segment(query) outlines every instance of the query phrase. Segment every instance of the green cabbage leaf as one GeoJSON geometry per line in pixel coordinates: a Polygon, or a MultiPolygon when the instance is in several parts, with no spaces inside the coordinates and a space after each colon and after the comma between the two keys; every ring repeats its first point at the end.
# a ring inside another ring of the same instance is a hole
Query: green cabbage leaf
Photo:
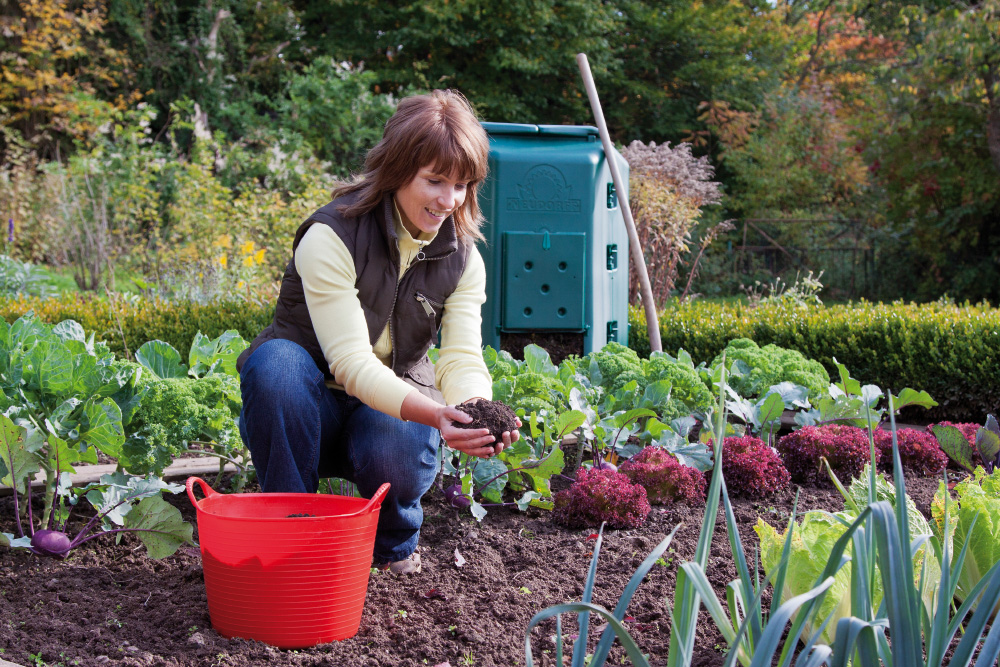
{"type": "MultiPolygon", "coordinates": [[[[812,590],[830,557],[834,543],[860,513],[855,509],[868,506],[869,471],[867,467],[846,491],[850,499],[843,511],[834,513],[818,510],[806,512],[793,528],[788,568],[781,595],[783,601],[812,590]]],[[[823,630],[819,641],[833,645],[838,619],[851,616],[851,568],[849,564],[839,570],[822,603],[806,623],[802,638],[805,642],[818,630],[828,615],[833,617],[823,630]]],[[[925,542],[914,555],[914,584],[921,587],[921,596],[928,614],[933,617],[935,596],[941,577],[940,565],[929,542],[925,542]]],[[[778,566],[784,546],[786,531],[780,532],[759,518],[755,531],[760,539],[762,565],[766,574],[771,575],[778,566]]],[[[932,534],[931,526],[907,495],[906,504],[912,537],[932,534]]],[[[876,477],[875,499],[888,501],[895,506],[895,490],[879,473],[876,477]]],[[[871,595],[872,608],[877,610],[883,599],[882,581],[877,565],[873,564],[876,570],[871,595]]],[[[852,556],[853,545],[849,545],[845,555],[852,556]]]]}
{"type": "Polygon", "coordinates": [[[973,475],[955,485],[954,489],[957,500],[951,498],[942,481],[931,506],[934,534],[943,543],[948,542],[953,554],[958,554],[968,541],[968,550],[958,580],[955,597],[960,602],[964,601],[969,593],[989,570],[1000,558],[1000,468],[989,474],[981,467],[977,467],[973,475]],[[949,535],[944,535],[945,502],[949,515],[949,535]]]}

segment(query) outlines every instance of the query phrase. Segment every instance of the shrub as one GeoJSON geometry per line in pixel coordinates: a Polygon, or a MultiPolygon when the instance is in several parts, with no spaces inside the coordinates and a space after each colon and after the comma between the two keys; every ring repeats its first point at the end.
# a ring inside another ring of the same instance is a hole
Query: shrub
{"type": "Polygon", "coordinates": [[[802,483],[809,482],[830,486],[831,482],[820,457],[825,457],[834,473],[845,484],[858,476],[864,465],[870,461],[870,447],[866,431],[857,427],[842,425],[826,425],[822,426],[808,426],[779,438],[775,446],[793,480],[802,483]]]}
{"type": "MultiPolygon", "coordinates": [[[[806,358],[817,360],[833,373],[833,358],[845,365],[862,385],[871,384],[881,387],[914,387],[927,391],[940,405],[920,415],[930,420],[975,421],[1000,405],[1000,377],[995,370],[1000,359],[1000,310],[987,304],[920,304],[856,302],[852,304],[799,308],[768,304],[755,308],[742,304],[699,301],[684,304],[670,303],[660,311],[660,329],[663,349],[686,349],[695,360],[711,360],[736,338],[751,338],[761,346],[771,343],[801,352],[806,358]]],[[[630,312],[629,345],[643,357],[650,353],[643,308],[631,307],[630,312]]]]}
{"type": "MultiPolygon", "coordinates": [[[[947,466],[948,458],[937,442],[933,434],[915,429],[903,428],[897,430],[897,443],[903,469],[927,476],[939,474],[947,466]]],[[[878,459],[878,467],[889,472],[893,471],[892,433],[881,429],[874,432],[874,437],[878,459]]]]}
{"type": "Polygon", "coordinates": [[[641,485],[632,483],[624,474],[607,470],[596,470],[580,469],[576,481],[567,489],[554,495],[553,519],[557,522],[572,528],[598,527],[603,521],[613,528],[636,528],[642,526],[651,508],[646,492],[641,485]]]}
{"type": "Polygon", "coordinates": [[[244,339],[251,340],[270,323],[274,312],[274,304],[260,306],[243,301],[219,301],[201,305],[193,302],[138,298],[132,300],[99,298],[90,293],[64,294],[58,298],[44,299],[26,297],[0,298],[0,316],[10,323],[32,310],[43,323],[55,324],[69,318],[77,321],[88,332],[93,331],[118,357],[126,357],[125,345],[132,354],[144,343],[151,340],[163,340],[179,350],[188,350],[198,331],[212,339],[231,329],[237,330],[244,339]]]}
{"type": "MultiPolygon", "coordinates": [[[[691,145],[683,143],[673,147],[666,143],[657,144],[634,141],[621,151],[630,168],[630,191],[629,202],[635,217],[640,244],[647,258],[648,270],[655,301],[659,303],[668,298],[673,290],[684,256],[692,251],[691,237],[704,207],[721,202],[721,184],[713,181],[714,171],[706,157],[693,157],[691,145]]],[[[633,265],[630,272],[630,302],[637,302],[639,280],[633,265]]]]}
{"type": "Polygon", "coordinates": [[[650,446],[645,448],[622,465],[620,471],[631,480],[645,488],[651,503],[664,504],[676,501],[692,503],[704,500],[706,491],[706,484],[703,474],[695,468],[681,464],[671,453],[657,447],[650,446]]]}
{"type": "MultiPolygon", "coordinates": [[[[750,436],[724,438],[722,456],[724,477],[730,494],[735,496],[762,497],[772,494],[787,488],[791,478],[790,474],[775,451],[759,438],[750,436]]],[[[711,470],[706,472],[706,478],[711,476],[711,470]]]]}

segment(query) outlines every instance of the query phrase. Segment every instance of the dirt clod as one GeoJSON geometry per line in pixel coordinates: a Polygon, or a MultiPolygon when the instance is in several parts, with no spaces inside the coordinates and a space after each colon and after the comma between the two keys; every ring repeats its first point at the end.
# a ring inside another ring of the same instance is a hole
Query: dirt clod
{"type": "Polygon", "coordinates": [[[487,428],[498,442],[502,442],[502,433],[517,431],[516,414],[504,403],[497,401],[480,400],[473,403],[465,403],[455,406],[460,410],[473,417],[473,421],[467,424],[454,422],[457,427],[471,429],[487,428]]]}

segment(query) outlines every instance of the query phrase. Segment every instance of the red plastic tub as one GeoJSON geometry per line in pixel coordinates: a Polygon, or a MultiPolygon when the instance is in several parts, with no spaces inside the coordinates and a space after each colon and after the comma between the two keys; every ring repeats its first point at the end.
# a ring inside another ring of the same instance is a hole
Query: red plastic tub
{"type": "Polygon", "coordinates": [[[351,637],[358,632],[368,583],[380,506],[390,486],[384,483],[370,500],[325,494],[283,493],[218,494],[201,478],[189,477],[186,484],[187,492],[197,511],[197,523],[210,616],[213,628],[223,636],[258,640],[282,648],[302,648],[351,637]],[[198,484],[206,497],[196,501],[193,485],[198,484]]]}

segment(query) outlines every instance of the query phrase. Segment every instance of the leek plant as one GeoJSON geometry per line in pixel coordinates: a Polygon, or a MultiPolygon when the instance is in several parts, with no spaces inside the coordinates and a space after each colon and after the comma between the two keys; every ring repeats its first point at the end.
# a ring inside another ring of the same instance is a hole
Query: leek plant
{"type": "MultiPolygon", "coordinates": [[[[755,555],[752,571],[747,563],[724,484],[720,487],[726,509],[730,546],[741,578],[728,584],[725,608],[712,589],[700,563],[686,563],[681,568],[697,588],[708,612],[731,648],[724,666],[766,667],[771,665],[803,667],[845,667],[849,665],[968,666],[978,649],[977,664],[993,665],[1000,654],[1000,623],[986,631],[991,611],[1000,599],[1000,564],[994,564],[954,615],[952,603],[968,545],[955,556],[947,544],[926,535],[913,536],[907,507],[902,467],[895,435],[893,396],[889,395],[889,414],[893,438],[895,504],[877,498],[876,472],[869,467],[868,503],[851,523],[839,517],[846,529],[833,546],[824,566],[809,591],[782,601],[795,518],[793,510],[779,564],[760,582],[755,555]],[[846,567],[850,570],[850,614],[836,620],[833,645],[822,643],[821,637],[832,621],[837,607],[822,619],[817,614],[840,569],[846,567]],[[926,557],[918,573],[914,571],[914,556],[930,542],[942,570],[938,582],[929,577],[926,557]],[[769,583],[773,585],[772,602],[766,611],[760,597],[769,583]],[[958,631],[963,632],[948,663],[943,660],[958,631]],[[878,582],[886,593],[876,608],[872,601],[878,582]],[[981,595],[984,603],[968,618],[975,600],[981,595]],[[931,605],[926,603],[928,585],[934,586],[931,605]],[[800,640],[804,646],[795,654],[800,640]]],[[[944,518],[946,535],[950,519],[946,510],[944,518]]]]}

